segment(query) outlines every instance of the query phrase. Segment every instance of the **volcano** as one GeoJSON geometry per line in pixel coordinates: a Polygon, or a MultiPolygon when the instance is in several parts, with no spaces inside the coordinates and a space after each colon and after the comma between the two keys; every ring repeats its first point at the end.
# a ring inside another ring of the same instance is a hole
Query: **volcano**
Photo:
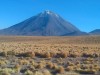
{"type": "Polygon", "coordinates": [[[51,11],[47,10],[45,11],[44,11],[38,14],[37,15],[25,20],[26,21],[23,21],[20,23],[14,25],[8,28],[0,30],[0,35],[18,35],[33,36],[72,36],[79,35],[83,35],[87,34],[85,32],[81,32],[79,29],[69,22],[64,20],[62,17],[55,13],[51,11]]]}

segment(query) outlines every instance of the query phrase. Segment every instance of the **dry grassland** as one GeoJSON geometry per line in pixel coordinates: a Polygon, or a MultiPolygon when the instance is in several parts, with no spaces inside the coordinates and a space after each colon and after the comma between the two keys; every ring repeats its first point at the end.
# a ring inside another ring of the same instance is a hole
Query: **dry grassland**
{"type": "Polygon", "coordinates": [[[72,37],[74,36],[66,37],[65,36],[59,37],[50,37],[26,36],[1,36],[0,39],[0,75],[87,75],[100,75],[100,36],[82,36],[72,37]]]}

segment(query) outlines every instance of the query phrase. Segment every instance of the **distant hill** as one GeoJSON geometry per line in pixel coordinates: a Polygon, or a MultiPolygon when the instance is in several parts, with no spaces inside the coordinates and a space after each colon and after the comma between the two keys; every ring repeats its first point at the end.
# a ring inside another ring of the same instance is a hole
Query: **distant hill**
{"type": "Polygon", "coordinates": [[[76,27],[67,21],[66,21],[57,14],[56,14],[51,11],[47,10],[47,11],[42,12],[37,15],[30,18],[22,22],[17,24],[5,29],[1,30],[0,31],[0,35],[18,35],[33,36],[70,36],[83,35],[87,35],[87,33],[83,32],[82,32],[76,27]]]}
{"type": "Polygon", "coordinates": [[[95,35],[100,35],[100,29],[98,29],[91,31],[90,34],[95,35]]]}

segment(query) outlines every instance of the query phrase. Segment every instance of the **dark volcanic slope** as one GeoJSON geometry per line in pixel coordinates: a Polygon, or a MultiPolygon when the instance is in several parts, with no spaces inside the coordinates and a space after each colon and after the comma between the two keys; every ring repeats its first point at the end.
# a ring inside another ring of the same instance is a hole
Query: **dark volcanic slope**
{"type": "Polygon", "coordinates": [[[90,34],[95,35],[100,35],[100,29],[98,29],[91,31],[90,34]]]}
{"type": "Polygon", "coordinates": [[[82,35],[86,33],[82,33],[80,30],[70,23],[61,18],[60,16],[50,11],[45,11],[41,13],[26,20],[20,23],[10,27],[2,30],[0,31],[0,35],[26,35],[41,36],[60,36],[65,35],[63,36],[68,35],[82,35]]]}

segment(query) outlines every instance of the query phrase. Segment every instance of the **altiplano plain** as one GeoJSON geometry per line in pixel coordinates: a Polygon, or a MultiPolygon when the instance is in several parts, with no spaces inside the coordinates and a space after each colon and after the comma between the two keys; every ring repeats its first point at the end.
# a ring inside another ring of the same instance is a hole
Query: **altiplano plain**
{"type": "Polygon", "coordinates": [[[45,37],[31,36],[0,36],[0,75],[86,75],[100,75],[100,36],[62,36],[58,37],[54,36],[50,37],[50,36],[45,37]]]}

